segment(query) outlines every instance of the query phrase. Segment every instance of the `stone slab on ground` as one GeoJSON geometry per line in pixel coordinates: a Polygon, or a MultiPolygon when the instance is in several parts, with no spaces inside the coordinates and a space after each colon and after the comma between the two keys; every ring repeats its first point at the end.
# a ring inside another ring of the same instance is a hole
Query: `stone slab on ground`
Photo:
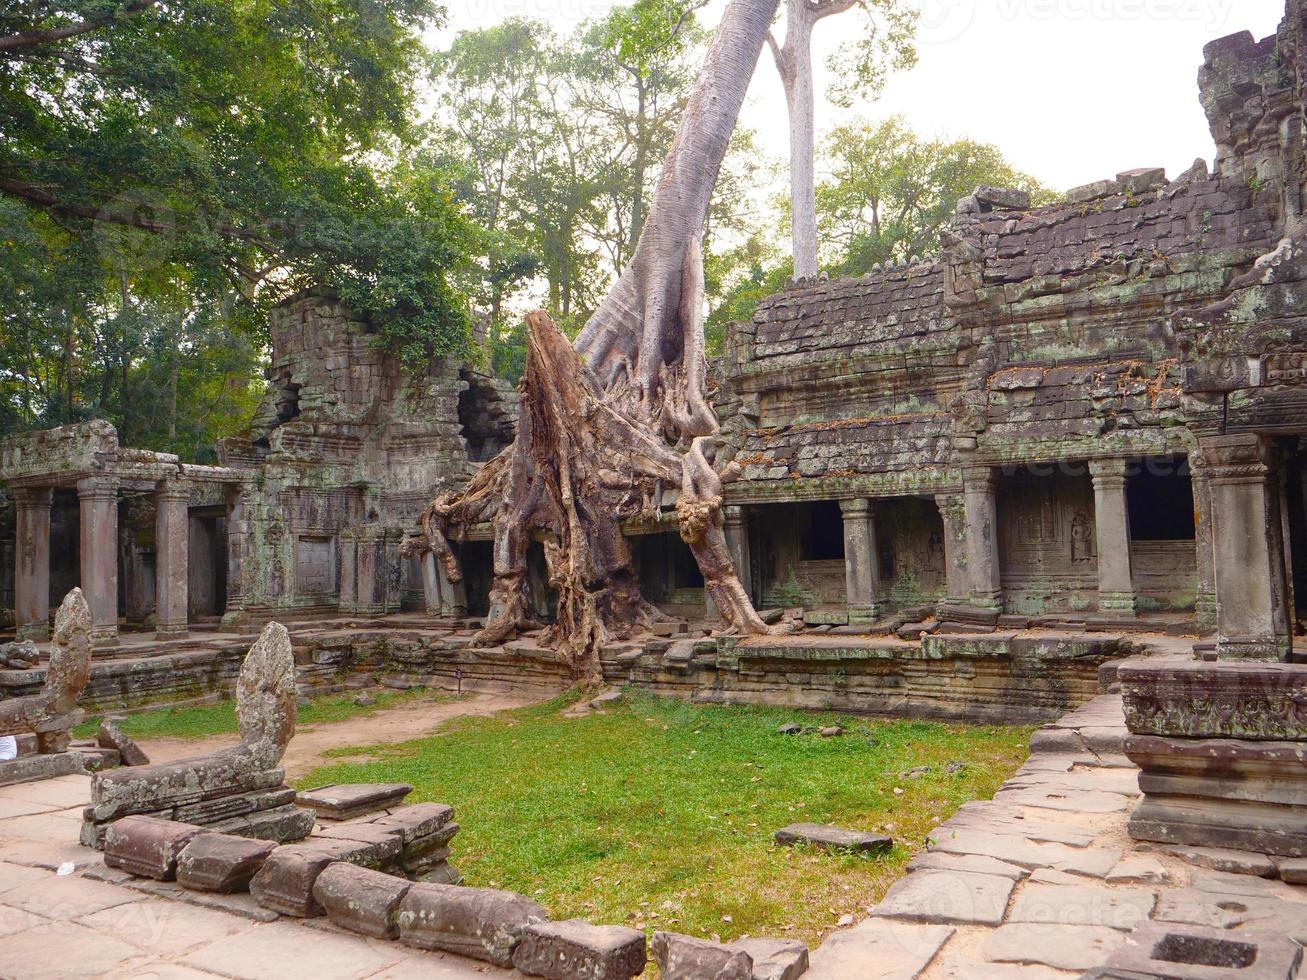
{"type": "Polygon", "coordinates": [[[305,918],[320,916],[325,913],[312,892],[317,878],[333,862],[367,863],[363,857],[370,845],[346,841],[316,839],[309,842],[282,846],[272,852],[250,882],[250,893],[262,907],[282,914],[305,918]]]}
{"type": "Polygon", "coordinates": [[[847,980],[851,977],[875,977],[879,980],[912,980],[921,973],[955,932],[953,926],[923,925],[871,918],[850,929],[836,932],[810,954],[810,966],[804,980],[847,980]]]}
{"type": "Polygon", "coordinates": [[[213,972],[237,980],[265,980],[271,972],[317,980],[360,980],[377,974],[411,954],[398,944],[360,941],[357,937],[309,929],[297,923],[283,921],[259,925],[225,940],[209,944],[184,956],[180,961],[184,965],[213,972]],[[273,964],[281,964],[281,969],[269,969],[273,964]]]}
{"type": "Polygon", "coordinates": [[[939,924],[963,924],[996,925],[1002,922],[1014,884],[1013,880],[1003,876],[929,869],[916,872],[894,883],[875,911],[876,916],[939,924]]]}
{"type": "Polygon", "coordinates": [[[1146,854],[1132,853],[1121,859],[1104,878],[1108,884],[1153,884],[1157,885],[1168,884],[1171,880],[1171,875],[1160,861],[1146,854]]]}
{"type": "Polygon", "coordinates": [[[1014,923],[1000,926],[985,939],[982,948],[985,959],[1000,963],[1035,964],[1063,970],[1085,971],[1103,963],[1112,952],[1126,941],[1126,933],[1105,926],[1038,923],[1014,923]]]}
{"type": "Polygon", "coordinates": [[[776,831],[773,836],[776,843],[783,846],[802,844],[832,851],[848,851],[858,853],[882,853],[893,848],[893,840],[888,837],[826,825],[811,823],[795,823],[776,831]]]}
{"type": "Polygon", "coordinates": [[[1159,845],[1159,850],[1192,865],[1218,871],[1272,878],[1278,875],[1276,863],[1267,855],[1232,849],[1183,845],[1159,845]]]}
{"type": "Polygon", "coordinates": [[[22,980],[66,980],[79,977],[95,977],[108,973],[140,953],[136,946],[71,921],[54,921],[0,938],[0,964],[21,964],[22,980]]]}
{"type": "Polygon", "coordinates": [[[806,973],[809,967],[809,951],[806,945],[798,941],[758,937],[741,939],[729,944],[732,948],[743,950],[752,960],[752,980],[795,980],[806,973]]]}
{"type": "Polygon", "coordinates": [[[669,932],[655,932],[652,937],[650,947],[662,980],[702,980],[707,977],[716,980],[752,980],[753,966],[751,957],[743,950],[697,938],[669,932]]]}
{"type": "Polygon", "coordinates": [[[907,866],[909,872],[930,869],[997,875],[1019,881],[1029,873],[1025,869],[994,858],[975,855],[957,855],[942,851],[928,851],[914,857],[907,866]]]}
{"type": "Polygon", "coordinates": [[[524,974],[556,980],[628,980],[643,973],[646,963],[646,939],[642,931],[616,925],[594,925],[581,920],[528,924],[513,955],[513,965],[524,974]]]}
{"type": "Polygon", "coordinates": [[[381,810],[393,809],[401,805],[403,800],[414,788],[408,784],[332,784],[299,792],[296,797],[297,804],[315,811],[319,817],[332,820],[348,820],[381,810]]]}
{"type": "Polygon", "coordinates": [[[1225,929],[1247,929],[1284,935],[1302,944],[1307,944],[1307,906],[1300,902],[1246,894],[1212,892],[1193,887],[1163,891],[1159,897],[1154,919],[1160,922],[1176,922],[1225,929]]]}
{"type": "Polygon", "coordinates": [[[1107,960],[1105,976],[1112,976],[1114,971],[1182,980],[1229,980],[1236,976],[1242,980],[1293,980],[1303,956],[1302,947],[1281,935],[1159,923],[1144,923],[1107,960]]]}
{"type": "Polygon", "coordinates": [[[191,824],[142,816],[128,816],[115,821],[107,826],[105,833],[104,861],[109,867],[121,869],[135,875],[166,881],[175,880],[178,857],[183,849],[195,838],[204,833],[203,828],[191,824]]]}
{"type": "Polygon", "coordinates": [[[186,889],[222,893],[231,893],[247,889],[250,881],[278,845],[272,841],[263,841],[215,833],[207,833],[194,837],[177,857],[176,879],[186,889]]]}
{"type": "Polygon", "coordinates": [[[1014,901],[1007,921],[1017,923],[1041,923],[1086,926],[1103,926],[1125,931],[1131,930],[1141,921],[1146,921],[1152,913],[1156,900],[1155,892],[1123,888],[1110,888],[1094,885],[1047,884],[1031,882],[1023,888],[1014,901]]]}

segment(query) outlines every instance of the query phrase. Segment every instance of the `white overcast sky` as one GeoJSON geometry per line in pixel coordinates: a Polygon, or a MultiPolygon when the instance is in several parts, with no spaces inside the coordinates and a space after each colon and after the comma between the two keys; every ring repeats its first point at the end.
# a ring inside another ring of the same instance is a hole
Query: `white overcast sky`
{"type": "MultiPolygon", "coordinates": [[[[1273,33],[1284,13],[1285,0],[912,0],[922,5],[918,67],[893,77],[880,100],[851,110],[873,119],[900,112],[924,135],[974,138],[999,145],[1011,163],[1059,191],[1136,167],[1164,165],[1173,177],[1199,156],[1211,161],[1214,150],[1197,96],[1196,78],[1205,42],[1246,29],[1259,39],[1273,33]]],[[[618,5],[618,0],[448,0],[450,26],[428,40],[442,47],[459,31],[488,26],[515,15],[546,19],[561,33],[618,5]]],[[[787,155],[784,101],[770,56],[764,50],[741,121],[758,132],[765,151],[780,159],[787,155]]],[[[851,12],[818,24],[814,48],[821,63],[861,15],[851,12]]],[[[818,129],[822,133],[851,114],[818,98],[818,129]]],[[[704,24],[714,25],[726,3],[715,0],[704,14],[704,24]]]]}

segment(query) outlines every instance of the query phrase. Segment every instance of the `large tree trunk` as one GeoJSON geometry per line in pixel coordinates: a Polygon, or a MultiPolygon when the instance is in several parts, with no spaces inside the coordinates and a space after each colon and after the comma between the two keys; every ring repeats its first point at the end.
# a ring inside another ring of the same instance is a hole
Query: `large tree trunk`
{"type": "Polygon", "coordinates": [[[701,238],[710,197],[746,91],[779,0],[733,0],[727,8],[657,186],[632,260],[573,347],[543,311],[528,315],[528,358],[520,390],[521,408],[515,443],[484,467],[463,492],[436,500],[423,515],[423,536],[406,543],[406,553],[433,550],[453,582],[463,576],[449,539],[464,539],[473,525],[494,518],[494,578],[489,619],[476,642],[490,645],[540,625],[531,618],[526,553],[532,539],[543,543],[551,586],[558,595],[558,619],[551,632],[578,681],[600,682],[599,650],[606,641],[638,633],[658,614],[641,596],[622,522],[638,515],[659,516],[664,490],[680,489],[676,522],[704,574],[706,586],[728,628],[743,632],[766,632],[733,568],[721,525],[721,475],[714,468],[717,421],[708,401],[703,334],[703,278],[701,238]]]}

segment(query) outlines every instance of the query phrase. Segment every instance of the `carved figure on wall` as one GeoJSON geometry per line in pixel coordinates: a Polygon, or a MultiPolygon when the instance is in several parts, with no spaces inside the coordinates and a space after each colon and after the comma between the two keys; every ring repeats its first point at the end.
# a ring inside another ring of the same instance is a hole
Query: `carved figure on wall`
{"type": "Polygon", "coordinates": [[[1073,517],[1071,524],[1071,559],[1073,563],[1089,562],[1095,558],[1095,530],[1093,522],[1084,510],[1078,510],[1073,517]]]}

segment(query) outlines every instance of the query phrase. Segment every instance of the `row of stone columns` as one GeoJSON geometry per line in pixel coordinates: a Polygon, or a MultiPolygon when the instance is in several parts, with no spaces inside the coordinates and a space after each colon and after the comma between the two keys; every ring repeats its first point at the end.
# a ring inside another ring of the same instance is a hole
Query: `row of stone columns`
{"type": "MultiPolygon", "coordinates": [[[[79,583],[92,614],[92,642],[102,645],[114,642],[117,636],[118,588],[118,480],[107,477],[89,477],[76,482],[79,503],[79,583]]],[[[17,520],[17,563],[15,581],[15,611],[19,638],[47,639],[49,632],[50,596],[50,518],[53,494],[52,487],[24,487],[15,489],[17,520]]],[[[187,634],[189,520],[188,516],[190,485],[182,480],[165,480],[156,489],[156,620],[159,637],[179,637],[187,634]]]]}

